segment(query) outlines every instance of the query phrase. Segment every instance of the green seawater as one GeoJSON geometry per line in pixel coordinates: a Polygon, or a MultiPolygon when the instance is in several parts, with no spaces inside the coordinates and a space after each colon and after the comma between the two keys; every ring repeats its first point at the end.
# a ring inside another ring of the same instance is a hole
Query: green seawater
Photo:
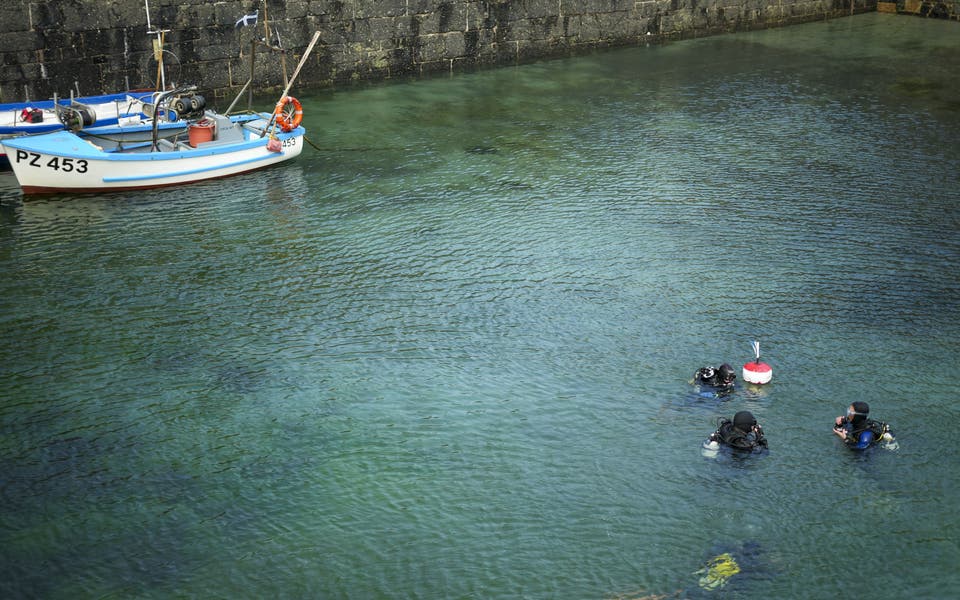
{"type": "Polygon", "coordinates": [[[293,91],[303,103],[310,146],[297,160],[262,172],[185,187],[125,194],[23,198],[11,173],[0,173],[0,596],[6,598],[242,598],[595,599],[656,597],[937,599],[952,597],[960,583],[960,449],[956,375],[960,360],[960,23],[874,13],[792,27],[602,52],[583,57],[349,89],[293,91]],[[900,449],[852,454],[830,432],[833,419],[853,400],[865,400],[897,433],[900,449]],[[744,409],[754,412],[770,439],[766,456],[704,458],[700,446],[719,418],[744,409]],[[720,399],[699,395],[689,381],[701,365],[748,362],[755,338],[774,381],[720,399]],[[723,588],[706,592],[696,571],[725,551],[741,566],[723,588]]]}

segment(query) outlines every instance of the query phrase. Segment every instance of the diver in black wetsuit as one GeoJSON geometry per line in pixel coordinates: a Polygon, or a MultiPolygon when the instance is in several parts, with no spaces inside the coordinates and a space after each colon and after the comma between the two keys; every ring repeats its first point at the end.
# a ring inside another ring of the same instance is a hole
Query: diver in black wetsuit
{"type": "Polygon", "coordinates": [[[740,411],[735,414],[733,420],[722,418],[718,419],[718,426],[716,431],[710,435],[704,445],[705,449],[714,451],[718,449],[720,445],[747,452],[760,451],[768,447],[767,441],[761,428],[750,411],[740,411]]]}
{"type": "Polygon", "coordinates": [[[712,387],[720,394],[728,393],[733,390],[736,377],[734,370],[729,364],[725,363],[717,368],[708,366],[699,368],[694,376],[694,383],[700,385],[704,385],[712,387]]]}
{"type": "Polygon", "coordinates": [[[833,431],[850,449],[863,450],[882,440],[893,450],[896,443],[892,432],[886,423],[873,420],[868,418],[869,406],[865,401],[855,401],[848,407],[846,415],[836,417],[833,431]]]}

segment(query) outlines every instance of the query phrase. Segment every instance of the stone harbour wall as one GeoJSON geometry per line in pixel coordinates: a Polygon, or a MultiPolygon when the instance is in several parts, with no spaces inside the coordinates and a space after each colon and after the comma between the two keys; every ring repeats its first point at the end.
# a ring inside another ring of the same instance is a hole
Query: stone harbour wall
{"type": "Polygon", "coordinates": [[[256,91],[280,90],[295,68],[315,32],[321,37],[296,80],[297,87],[327,87],[351,82],[380,80],[401,75],[418,75],[511,64],[590,51],[597,48],[660,43],[677,39],[751,29],[776,27],[876,10],[877,0],[148,0],[150,25],[143,0],[5,0],[0,3],[0,102],[95,94],[157,86],[158,71],[152,31],[163,29],[166,83],[195,84],[209,97],[233,97],[254,70],[256,91]],[[269,26],[269,43],[284,50],[275,52],[254,40],[265,38],[264,15],[269,26]],[[238,27],[237,20],[258,11],[258,24],[238,27]]]}

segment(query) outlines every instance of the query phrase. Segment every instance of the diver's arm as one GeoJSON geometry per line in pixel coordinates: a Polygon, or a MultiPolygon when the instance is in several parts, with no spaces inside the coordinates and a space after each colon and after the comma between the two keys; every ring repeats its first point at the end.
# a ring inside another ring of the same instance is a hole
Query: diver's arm
{"type": "Polygon", "coordinates": [[[757,423],[753,428],[756,437],[756,441],[757,445],[764,448],[768,448],[768,443],[761,426],[757,423]]]}
{"type": "Polygon", "coordinates": [[[832,432],[846,442],[847,436],[847,432],[844,426],[844,417],[837,417],[835,425],[832,432]]]}

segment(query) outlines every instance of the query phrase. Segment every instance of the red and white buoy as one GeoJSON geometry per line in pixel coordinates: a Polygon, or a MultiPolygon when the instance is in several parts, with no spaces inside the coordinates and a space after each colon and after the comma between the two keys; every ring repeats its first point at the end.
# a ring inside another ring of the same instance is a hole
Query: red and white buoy
{"type": "Polygon", "coordinates": [[[747,363],[743,366],[743,379],[749,383],[758,384],[765,384],[770,382],[772,378],[772,368],[767,364],[760,360],[759,340],[752,342],[755,355],[755,360],[747,363]]]}

